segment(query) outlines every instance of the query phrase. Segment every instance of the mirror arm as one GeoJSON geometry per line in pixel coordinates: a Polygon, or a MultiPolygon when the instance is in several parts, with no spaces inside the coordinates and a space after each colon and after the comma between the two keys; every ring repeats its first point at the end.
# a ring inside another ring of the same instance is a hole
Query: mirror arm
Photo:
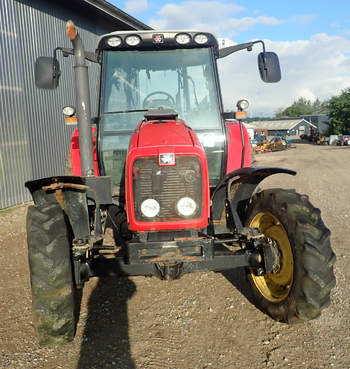
{"type": "Polygon", "coordinates": [[[265,52],[265,45],[263,41],[262,40],[259,40],[251,42],[230,46],[219,50],[217,59],[222,58],[227,56],[233,53],[241,50],[246,49],[249,51],[251,51],[254,44],[260,43],[262,44],[263,52],[265,52]]]}
{"type": "Polygon", "coordinates": [[[258,41],[253,42],[253,44],[260,43],[262,44],[263,52],[264,54],[266,52],[265,45],[265,44],[262,40],[258,40],[258,41]]]}
{"type": "MultiPolygon", "coordinates": [[[[56,58],[56,54],[57,50],[61,50],[63,55],[63,57],[67,57],[70,55],[74,55],[74,52],[72,48],[57,47],[54,51],[54,58],[56,58]]],[[[85,51],[85,59],[90,61],[94,63],[99,63],[98,57],[97,57],[95,53],[91,52],[85,51]]]]}
{"type": "MultiPolygon", "coordinates": [[[[55,63],[54,61],[53,72],[53,78],[59,78],[61,73],[59,69],[57,71],[57,67],[56,62],[55,63]]],[[[57,50],[61,49],[60,47],[56,47],[54,50],[54,60],[56,61],[57,59],[57,50]]]]}

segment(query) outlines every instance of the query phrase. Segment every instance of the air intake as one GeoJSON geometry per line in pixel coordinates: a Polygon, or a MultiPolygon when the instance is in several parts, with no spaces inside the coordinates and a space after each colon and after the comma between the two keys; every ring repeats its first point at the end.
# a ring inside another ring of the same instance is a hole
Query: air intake
{"type": "Polygon", "coordinates": [[[146,121],[157,120],[177,120],[178,114],[175,110],[171,109],[166,109],[161,108],[157,109],[152,109],[148,111],[148,112],[144,114],[146,121]]]}

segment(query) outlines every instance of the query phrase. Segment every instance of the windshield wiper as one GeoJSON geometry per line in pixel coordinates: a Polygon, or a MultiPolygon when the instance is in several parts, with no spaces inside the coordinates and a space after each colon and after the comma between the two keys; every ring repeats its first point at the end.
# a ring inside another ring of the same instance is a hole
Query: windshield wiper
{"type": "Polygon", "coordinates": [[[149,109],[136,109],[132,110],[126,110],[116,111],[108,112],[104,112],[103,115],[113,114],[117,114],[133,112],[143,112],[151,110],[149,109]]]}

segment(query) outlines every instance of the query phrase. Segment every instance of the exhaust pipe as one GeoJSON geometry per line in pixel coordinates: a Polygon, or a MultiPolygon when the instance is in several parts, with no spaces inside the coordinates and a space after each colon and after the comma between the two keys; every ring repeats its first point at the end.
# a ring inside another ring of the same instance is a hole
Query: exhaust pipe
{"type": "Polygon", "coordinates": [[[81,165],[81,170],[82,176],[89,177],[94,176],[93,145],[92,141],[91,120],[91,106],[89,85],[88,72],[88,68],[85,62],[85,52],[82,40],[79,35],[73,22],[70,19],[66,24],[66,29],[68,36],[72,42],[75,59],[75,67],[74,65],[75,74],[76,112],[77,110],[79,137],[79,141],[81,165]]]}

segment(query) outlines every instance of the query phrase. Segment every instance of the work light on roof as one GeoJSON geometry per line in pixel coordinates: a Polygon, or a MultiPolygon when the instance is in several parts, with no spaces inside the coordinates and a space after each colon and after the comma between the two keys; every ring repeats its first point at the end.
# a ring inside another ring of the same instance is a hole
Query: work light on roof
{"type": "Polygon", "coordinates": [[[181,33],[176,35],[175,39],[178,44],[184,45],[190,43],[191,39],[190,35],[189,35],[185,33],[181,33]]]}
{"type": "Polygon", "coordinates": [[[208,42],[208,38],[207,35],[203,34],[198,34],[194,37],[194,41],[198,44],[201,44],[202,45],[208,42]]]}
{"type": "Polygon", "coordinates": [[[112,47],[118,47],[122,42],[121,38],[119,37],[111,37],[107,40],[107,44],[112,47]]]}
{"type": "Polygon", "coordinates": [[[125,42],[130,46],[136,46],[141,43],[141,38],[139,36],[135,35],[130,35],[125,38],[125,42]]]}

